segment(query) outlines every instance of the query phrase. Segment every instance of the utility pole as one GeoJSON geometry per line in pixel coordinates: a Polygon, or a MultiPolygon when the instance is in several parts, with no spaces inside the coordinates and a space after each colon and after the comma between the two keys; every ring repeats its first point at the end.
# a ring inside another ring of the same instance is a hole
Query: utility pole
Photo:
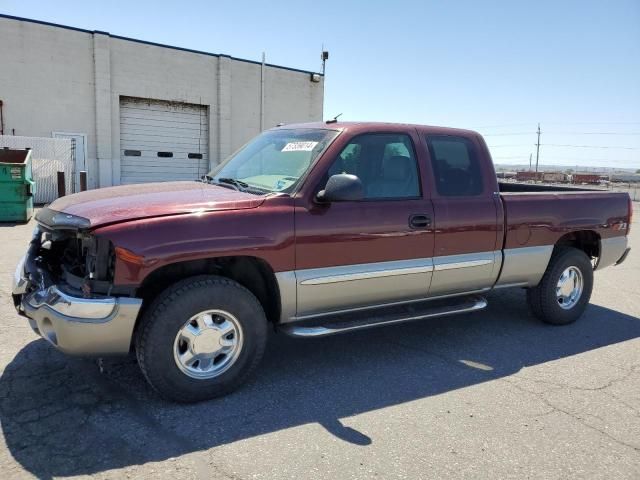
{"type": "Polygon", "coordinates": [[[265,52],[262,52],[262,58],[260,74],[260,132],[264,131],[265,109],[265,66],[266,56],[265,52]]]}
{"type": "Polygon", "coordinates": [[[530,153],[529,166],[529,171],[533,170],[532,169],[532,153],[530,153]]]}
{"type": "Polygon", "coordinates": [[[538,171],[539,158],[540,138],[541,131],[540,128],[540,124],[538,123],[537,135],[536,154],[536,170],[535,168],[536,174],[538,171]]]}

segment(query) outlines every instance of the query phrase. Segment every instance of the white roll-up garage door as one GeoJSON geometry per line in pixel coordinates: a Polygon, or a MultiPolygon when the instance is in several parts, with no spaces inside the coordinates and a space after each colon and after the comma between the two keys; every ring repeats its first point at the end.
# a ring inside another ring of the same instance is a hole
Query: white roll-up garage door
{"type": "Polygon", "coordinates": [[[207,173],[209,164],[208,147],[209,116],[207,107],[200,105],[125,97],[120,98],[120,144],[121,166],[121,184],[182,180],[195,180],[207,173]]]}

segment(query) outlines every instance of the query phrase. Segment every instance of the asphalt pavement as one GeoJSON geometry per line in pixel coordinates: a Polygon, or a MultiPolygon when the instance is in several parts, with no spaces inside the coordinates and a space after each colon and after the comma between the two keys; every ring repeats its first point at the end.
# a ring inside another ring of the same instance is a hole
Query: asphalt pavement
{"type": "Polygon", "coordinates": [[[33,225],[0,225],[0,479],[71,477],[119,478],[228,479],[491,478],[565,479],[569,478],[640,479],[640,225],[636,219],[631,232],[632,253],[623,265],[597,272],[591,305],[577,323],[564,327],[545,326],[528,313],[523,289],[499,291],[488,294],[489,306],[485,311],[319,339],[303,340],[272,334],[259,372],[241,390],[225,398],[193,405],[176,405],[159,399],[144,381],[133,357],[103,361],[66,357],[37,337],[14,309],[9,293],[12,273],[29,240],[33,225]]]}

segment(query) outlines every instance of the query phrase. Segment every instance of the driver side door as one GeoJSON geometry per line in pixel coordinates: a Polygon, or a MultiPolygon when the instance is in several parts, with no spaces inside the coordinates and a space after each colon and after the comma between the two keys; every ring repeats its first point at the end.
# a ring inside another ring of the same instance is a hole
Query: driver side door
{"type": "Polygon", "coordinates": [[[328,169],[316,192],[322,189],[331,175],[342,173],[355,174],[362,181],[365,194],[363,200],[336,202],[325,204],[299,202],[295,207],[297,315],[295,319],[311,318],[331,313],[362,309],[384,304],[403,302],[424,298],[428,294],[433,267],[434,232],[432,228],[433,212],[431,201],[425,193],[420,164],[415,147],[417,140],[412,132],[399,133],[369,133],[356,136],[346,145],[328,169]]]}

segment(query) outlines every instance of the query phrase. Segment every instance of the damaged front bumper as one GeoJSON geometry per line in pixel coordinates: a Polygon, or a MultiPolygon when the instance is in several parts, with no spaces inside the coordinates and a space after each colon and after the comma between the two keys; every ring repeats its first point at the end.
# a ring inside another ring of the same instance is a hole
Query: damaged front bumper
{"type": "Polygon", "coordinates": [[[29,264],[29,253],[19,262],[14,275],[12,293],[18,311],[28,318],[31,329],[58,349],[68,354],[98,356],[127,354],[130,349],[135,322],[142,304],[142,299],[126,297],[116,297],[92,295],[87,298],[77,293],[72,293],[66,289],[48,282],[46,275],[35,275],[27,270],[29,264]]]}

